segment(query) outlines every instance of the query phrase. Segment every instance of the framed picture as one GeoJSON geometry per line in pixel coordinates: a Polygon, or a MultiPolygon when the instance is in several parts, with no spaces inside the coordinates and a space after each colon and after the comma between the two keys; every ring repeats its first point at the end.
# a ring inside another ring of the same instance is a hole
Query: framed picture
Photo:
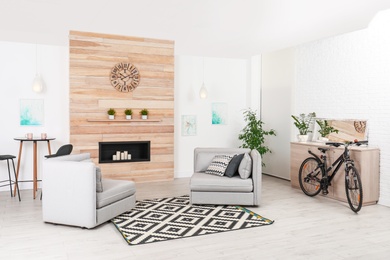
{"type": "Polygon", "coordinates": [[[226,103],[212,103],[212,124],[215,125],[226,125],[228,120],[228,107],[226,103]]]}
{"type": "MultiPolygon", "coordinates": [[[[368,136],[368,124],[367,126],[368,121],[365,119],[342,119],[320,118],[316,118],[316,120],[326,120],[329,126],[333,127],[333,128],[338,130],[338,133],[334,132],[326,136],[330,141],[341,142],[349,141],[353,141],[356,139],[360,141],[367,140],[368,136]]],[[[318,132],[320,128],[318,124],[319,123],[315,123],[313,131],[313,141],[317,141],[320,136],[318,132]]]]}
{"type": "Polygon", "coordinates": [[[23,126],[42,126],[44,123],[44,100],[42,99],[21,99],[20,102],[20,125],[23,126]]]}
{"type": "Polygon", "coordinates": [[[197,125],[196,116],[194,115],[182,115],[182,120],[181,124],[182,136],[195,136],[197,133],[197,125]]]}

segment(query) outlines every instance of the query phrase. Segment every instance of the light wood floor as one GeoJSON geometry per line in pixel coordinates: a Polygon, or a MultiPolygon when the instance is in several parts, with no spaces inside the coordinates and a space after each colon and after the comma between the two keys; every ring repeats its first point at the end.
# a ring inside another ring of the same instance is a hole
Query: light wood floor
{"type": "MultiPolygon", "coordinates": [[[[390,259],[390,208],[378,205],[364,207],[358,214],[352,213],[347,204],[319,196],[312,198],[305,196],[300,190],[292,189],[289,182],[268,176],[263,176],[262,205],[251,210],[265,217],[275,220],[273,225],[236,231],[135,246],[128,246],[112,223],[106,223],[92,230],[42,223],[41,203],[39,199],[33,200],[30,190],[22,191],[22,202],[10,197],[9,193],[0,191],[0,259],[145,259],[254,259],[390,259]]],[[[171,182],[137,184],[137,199],[164,197],[188,194],[188,179],[178,179],[171,182]]]]}

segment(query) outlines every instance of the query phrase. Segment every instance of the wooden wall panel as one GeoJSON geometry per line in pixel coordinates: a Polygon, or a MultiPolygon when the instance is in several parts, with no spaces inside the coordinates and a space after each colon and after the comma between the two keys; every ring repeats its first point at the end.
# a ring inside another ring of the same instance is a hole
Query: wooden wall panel
{"type": "Polygon", "coordinates": [[[69,44],[70,101],[70,141],[74,146],[74,152],[89,152],[94,162],[98,164],[98,143],[114,141],[136,141],[147,140],[151,141],[151,162],[106,163],[101,165],[103,176],[108,178],[132,180],[138,182],[169,180],[173,179],[174,171],[174,42],[167,40],[151,39],[123,36],[71,31],[69,44]],[[122,93],[113,88],[109,80],[110,69],[120,62],[126,62],[134,64],[140,71],[141,78],[139,86],[132,92],[122,93]],[[124,116],[123,110],[130,107],[133,111],[133,118],[139,119],[139,111],[146,107],[149,111],[149,118],[155,120],[142,122],[128,121],[123,122],[124,116]],[[106,111],[111,107],[117,110],[116,120],[107,122],[95,121],[107,119],[106,111]]]}

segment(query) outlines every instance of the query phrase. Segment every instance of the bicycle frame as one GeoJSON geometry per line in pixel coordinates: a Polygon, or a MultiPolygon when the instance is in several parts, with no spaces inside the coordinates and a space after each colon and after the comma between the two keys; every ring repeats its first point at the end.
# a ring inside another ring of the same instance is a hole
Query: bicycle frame
{"type": "Polygon", "coordinates": [[[336,174],[345,162],[346,168],[350,165],[354,165],[353,161],[350,158],[348,147],[349,146],[345,146],[344,148],[344,152],[332,163],[332,165],[327,168],[327,157],[325,153],[325,151],[321,156],[321,158],[309,150],[309,154],[313,155],[320,163],[321,161],[320,167],[324,168],[323,169],[322,173],[323,172],[325,176],[322,176],[322,181],[323,179],[322,185],[324,185],[322,188],[326,190],[336,174]],[[331,175],[327,174],[333,169],[334,169],[331,175]]]}

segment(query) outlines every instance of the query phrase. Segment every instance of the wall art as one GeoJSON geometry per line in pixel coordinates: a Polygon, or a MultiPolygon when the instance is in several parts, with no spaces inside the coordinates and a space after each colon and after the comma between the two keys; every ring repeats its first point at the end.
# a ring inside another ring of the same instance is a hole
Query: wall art
{"type": "Polygon", "coordinates": [[[181,127],[182,131],[182,136],[195,136],[197,133],[197,127],[196,116],[194,115],[182,115],[182,123],[181,127]]]}
{"type": "Polygon", "coordinates": [[[212,124],[215,125],[225,125],[227,124],[228,114],[228,108],[227,103],[212,103],[212,124]]]}
{"type": "Polygon", "coordinates": [[[21,99],[20,102],[20,125],[23,126],[42,126],[44,123],[44,100],[42,99],[21,99]]]}

